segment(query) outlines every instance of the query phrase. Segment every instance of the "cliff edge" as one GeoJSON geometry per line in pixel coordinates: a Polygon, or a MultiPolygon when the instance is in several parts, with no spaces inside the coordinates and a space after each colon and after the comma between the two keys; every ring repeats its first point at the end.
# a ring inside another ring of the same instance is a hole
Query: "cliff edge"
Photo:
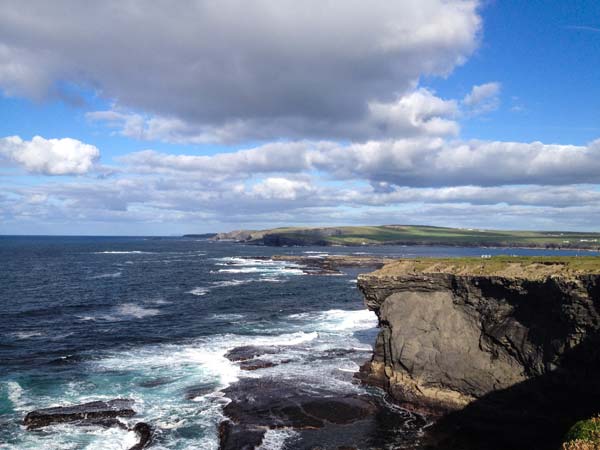
{"type": "MultiPolygon", "coordinates": [[[[479,423],[468,435],[472,438],[485,427],[489,431],[507,419],[511,425],[542,422],[554,428],[548,432],[547,446],[558,440],[560,434],[575,421],[600,411],[600,258],[525,258],[495,257],[488,259],[474,258],[402,260],[386,265],[381,270],[359,276],[358,285],[364,295],[367,306],[377,314],[381,328],[372,360],[361,369],[361,379],[385,388],[398,403],[409,409],[436,415],[448,415],[460,419],[445,427],[445,431],[479,423]]],[[[517,437],[522,443],[504,442],[499,448],[554,448],[534,445],[535,434],[517,437]],[[523,439],[532,441],[525,445],[523,439]]],[[[479,448],[496,448],[491,444],[478,441],[479,448]]]]}

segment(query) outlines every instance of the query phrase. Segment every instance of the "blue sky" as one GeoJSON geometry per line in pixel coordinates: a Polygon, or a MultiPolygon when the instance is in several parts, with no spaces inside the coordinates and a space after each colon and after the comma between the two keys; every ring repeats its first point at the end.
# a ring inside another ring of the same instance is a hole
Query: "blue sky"
{"type": "Polygon", "coordinates": [[[387,2],[331,2],[320,8],[318,2],[266,1],[258,3],[183,1],[176,10],[159,1],[151,6],[139,0],[85,5],[69,0],[50,5],[5,1],[0,7],[0,234],[173,234],[293,225],[413,223],[483,228],[600,230],[600,121],[600,3],[592,2],[436,0],[387,2]],[[108,35],[104,24],[113,23],[108,35]]]}

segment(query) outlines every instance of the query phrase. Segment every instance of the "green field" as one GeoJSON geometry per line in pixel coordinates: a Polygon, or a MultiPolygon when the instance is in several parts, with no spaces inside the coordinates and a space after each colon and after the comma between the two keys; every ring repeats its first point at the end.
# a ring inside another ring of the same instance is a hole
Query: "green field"
{"type": "Polygon", "coordinates": [[[585,232],[537,231],[510,231],[452,228],[408,225],[385,225],[383,226],[361,226],[310,228],[282,228],[266,230],[224,233],[218,235],[216,239],[232,239],[252,243],[277,246],[286,245],[387,245],[393,244],[420,245],[479,246],[512,247],[560,248],[600,249],[600,233],[585,232]]]}
{"type": "Polygon", "coordinates": [[[483,276],[499,276],[515,278],[541,279],[557,275],[563,277],[582,275],[600,275],[600,258],[593,256],[578,257],[560,256],[535,256],[531,257],[517,256],[495,256],[490,258],[473,257],[451,258],[429,258],[399,259],[387,264],[382,268],[370,275],[401,275],[413,273],[446,273],[456,275],[483,276]]]}

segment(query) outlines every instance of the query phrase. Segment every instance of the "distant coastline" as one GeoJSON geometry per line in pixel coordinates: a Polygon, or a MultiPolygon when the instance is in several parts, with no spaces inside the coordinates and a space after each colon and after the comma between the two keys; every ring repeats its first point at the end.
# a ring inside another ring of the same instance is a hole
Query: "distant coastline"
{"type": "Polygon", "coordinates": [[[230,241],[248,244],[278,247],[289,246],[336,246],[401,245],[501,248],[518,248],[562,250],[600,251],[600,233],[590,232],[546,231],[517,231],[469,229],[411,225],[384,225],[382,226],[359,226],[306,228],[296,227],[259,230],[239,230],[223,233],[191,234],[183,237],[199,237],[220,241],[230,241]]]}

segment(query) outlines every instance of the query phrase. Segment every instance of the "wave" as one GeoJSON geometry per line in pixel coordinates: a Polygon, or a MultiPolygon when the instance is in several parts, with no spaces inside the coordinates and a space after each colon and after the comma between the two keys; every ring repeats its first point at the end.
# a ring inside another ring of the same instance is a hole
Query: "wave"
{"type": "Polygon", "coordinates": [[[117,307],[116,310],[117,314],[124,317],[133,317],[137,319],[158,315],[161,312],[157,309],[149,308],[145,308],[136,304],[130,303],[126,303],[117,307]]]}
{"type": "Polygon", "coordinates": [[[20,331],[22,332],[17,332],[11,333],[11,336],[21,340],[27,339],[35,337],[39,337],[44,336],[44,333],[37,331],[20,331]]]}
{"type": "Polygon", "coordinates": [[[187,294],[189,294],[197,296],[203,296],[207,294],[210,290],[210,289],[203,287],[197,287],[190,290],[191,291],[186,291],[187,294]]]}
{"type": "Polygon", "coordinates": [[[371,329],[376,327],[378,323],[375,313],[366,309],[362,310],[345,310],[334,309],[315,313],[302,313],[286,316],[290,319],[304,321],[319,329],[333,331],[354,331],[371,329]]]}
{"type": "Polygon", "coordinates": [[[146,308],[140,305],[132,303],[125,303],[113,308],[113,313],[95,316],[90,315],[84,316],[78,316],[80,321],[105,321],[110,322],[145,318],[155,316],[160,314],[160,310],[153,308],[146,308]]]}
{"type": "Polygon", "coordinates": [[[110,273],[105,273],[94,276],[93,276],[89,279],[97,279],[112,278],[116,278],[121,276],[123,272],[119,271],[118,272],[110,273]]]}
{"type": "Polygon", "coordinates": [[[261,445],[255,449],[258,450],[280,450],[286,448],[288,442],[298,436],[299,436],[299,433],[289,428],[282,428],[280,429],[268,429],[265,433],[261,445]]]}
{"type": "Polygon", "coordinates": [[[94,254],[151,254],[155,252],[139,251],[123,251],[117,250],[115,251],[106,251],[94,252],[94,254]]]}

